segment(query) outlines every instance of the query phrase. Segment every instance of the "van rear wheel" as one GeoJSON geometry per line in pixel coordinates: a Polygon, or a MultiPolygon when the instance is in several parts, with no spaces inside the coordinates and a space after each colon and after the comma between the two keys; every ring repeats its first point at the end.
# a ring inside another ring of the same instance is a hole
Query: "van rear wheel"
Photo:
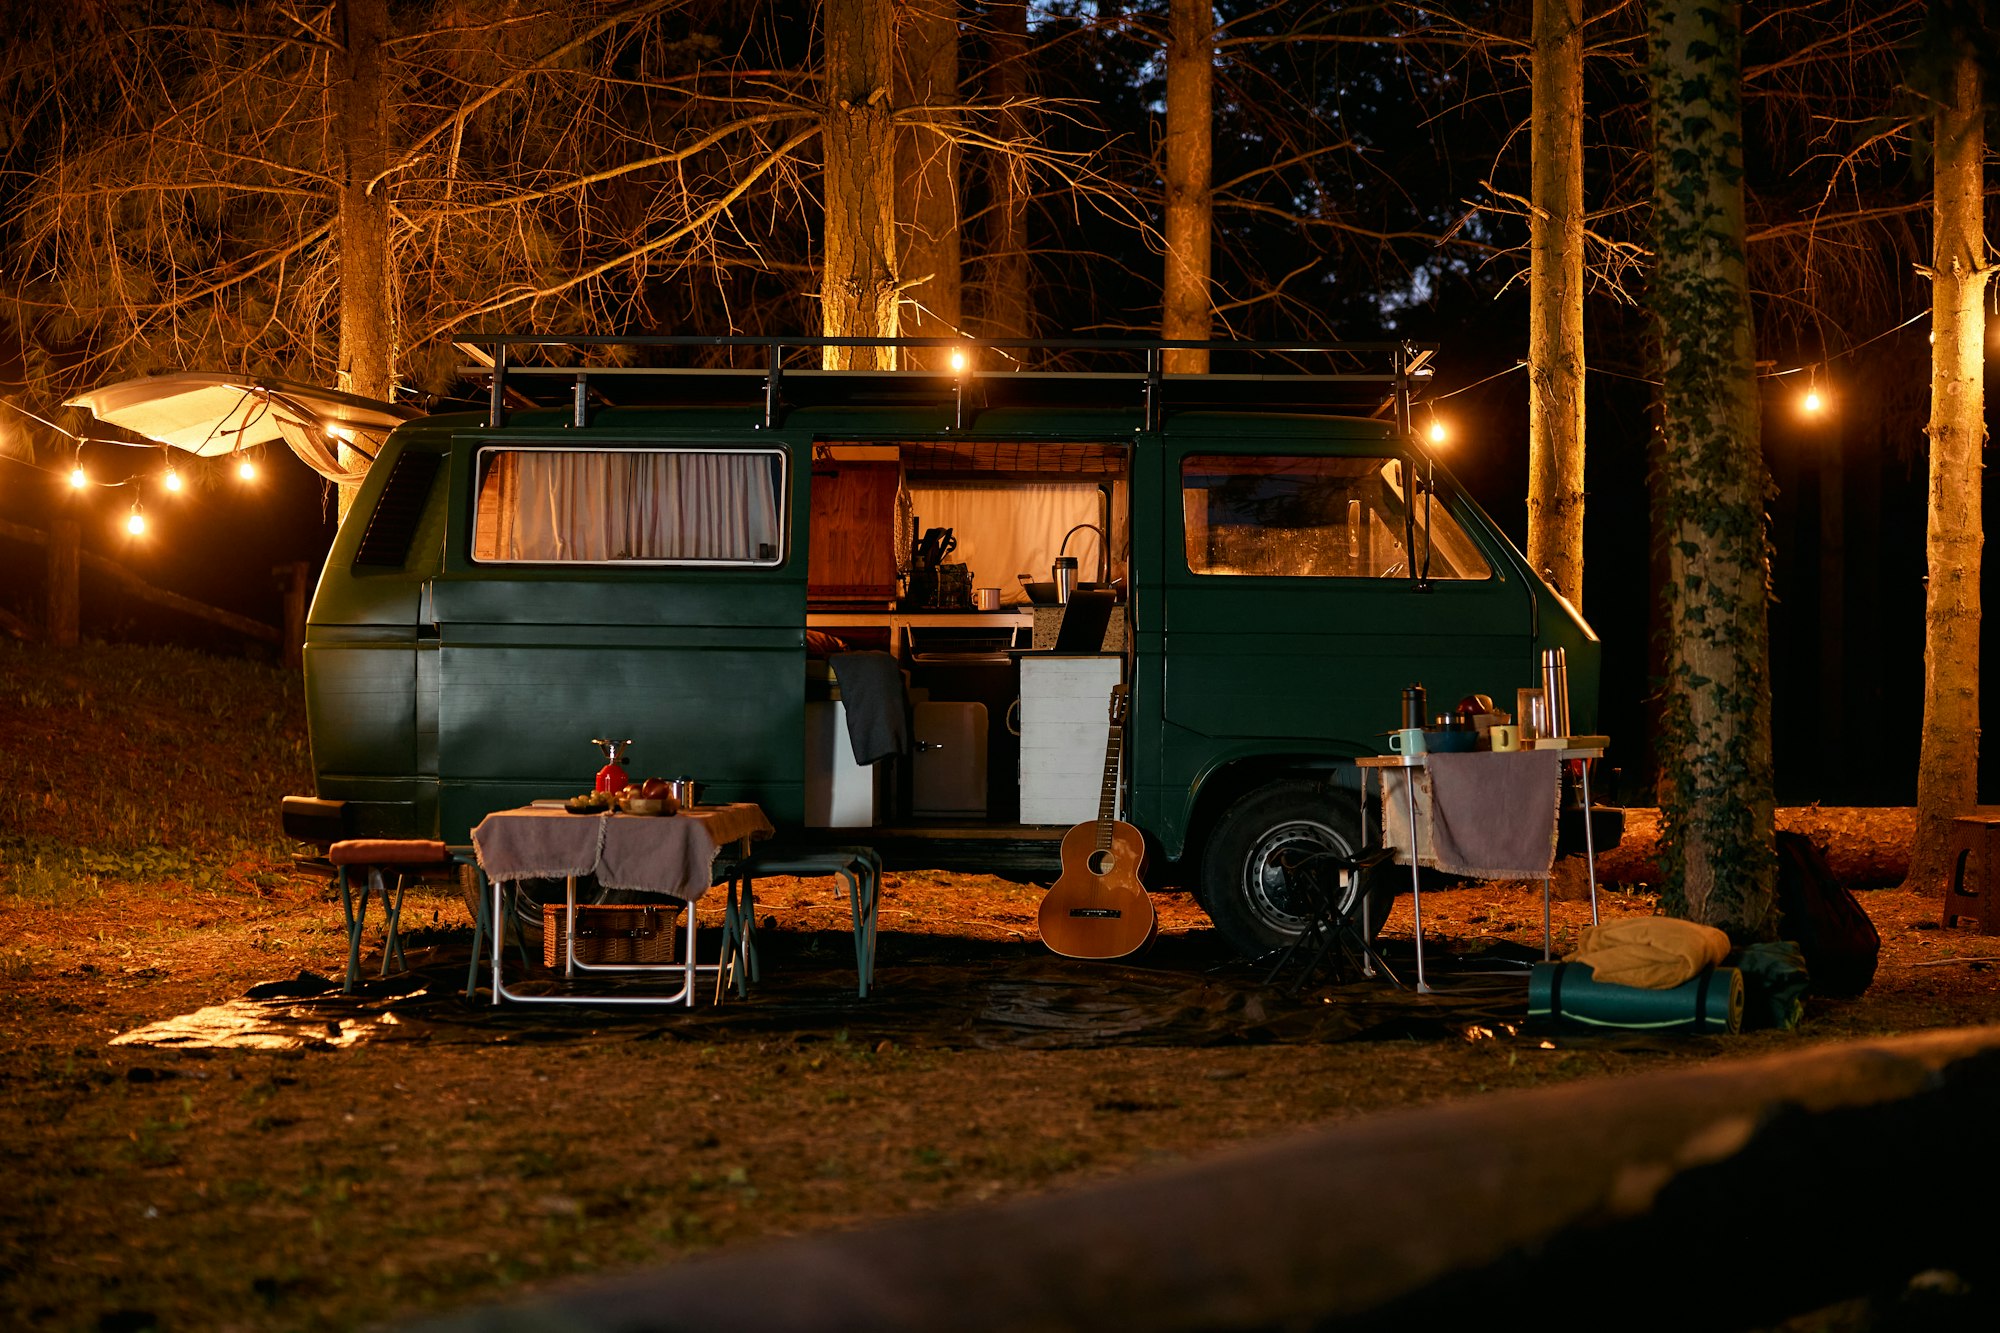
{"type": "MultiPolygon", "coordinates": [[[[1358,796],[1345,790],[1296,780],[1273,783],[1249,792],[1227,810],[1209,838],[1201,869],[1201,901],[1218,930],[1243,956],[1255,958],[1290,943],[1308,924],[1288,882],[1284,866],[1316,851],[1352,857],[1361,846],[1361,815],[1358,796]]],[[[1340,907],[1353,912],[1360,895],[1366,894],[1371,936],[1379,930],[1393,897],[1395,882],[1384,864],[1349,882],[1340,907]]]]}

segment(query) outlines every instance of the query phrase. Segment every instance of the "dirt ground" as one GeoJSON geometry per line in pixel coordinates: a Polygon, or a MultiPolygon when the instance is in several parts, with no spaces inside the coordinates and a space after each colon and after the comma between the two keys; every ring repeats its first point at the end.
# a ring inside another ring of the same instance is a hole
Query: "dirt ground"
{"type": "MultiPolygon", "coordinates": [[[[515,1029],[432,1026],[414,1040],[328,1038],[297,1049],[175,1049],[110,1043],[143,1025],[239,998],[256,982],[345,969],[340,909],[319,880],[245,862],[195,885],[101,882],[78,902],[0,894],[0,1108],[12,1130],[0,1174],[0,1324],[47,1329],[332,1329],[505,1296],[530,1286],[770,1237],[1077,1184],[1364,1112],[1870,1034],[2000,1020],[2000,939],[1936,930],[1934,902],[1888,888],[1862,895],[1885,940],[1877,982],[1860,1001],[1813,1002],[1801,1031],[1721,1038],[1549,1039],[1476,1023],[1453,1035],[1332,1042],[1269,1040],[1059,1050],[868,1037],[866,1010],[846,997],[846,909],[831,881],[764,881],[759,890],[772,963],[760,993],[811,992],[843,1026],[717,1028],[579,1014],[515,1029]]],[[[980,876],[898,874],[885,891],[880,1004],[925,976],[912,963],[939,949],[1029,952],[1038,889],[980,876]]],[[[1433,961],[1493,938],[1541,947],[1539,885],[1468,885],[1424,897],[1433,961]]],[[[443,887],[411,898],[412,963],[461,974],[470,932],[464,905],[443,887]]],[[[1220,947],[1190,900],[1162,894],[1159,968],[1223,959],[1220,947]]],[[[1558,947],[1589,919],[1587,902],[1555,902],[1558,947]]],[[[1607,917],[1651,912],[1650,897],[1606,891],[1607,917]]],[[[1384,938],[1409,934],[1406,897],[1384,938]]],[[[1092,965],[1050,962],[1088,982],[1092,965]]]]}
{"type": "MultiPolygon", "coordinates": [[[[1133,967],[1054,960],[1031,936],[1040,890],[987,877],[902,873],[885,887],[877,995],[855,1000],[846,909],[830,881],[759,883],[768,972],[750,998],[690,1012],[503,1014],[455,999],[472,933],[464,904],[449,886],[414,894],[404,916],[412,964],[434,990],[372,983],[369,997],[244,1001],[254,985],[344,974],[346,933],[325,879],[297,872],[271,818],[276,794],[310,789],[297,674],[179,650],[97,643],[57,652],[0,641],[0,1117],[0,1329],[342,1329],[509,1295],[540,1284],[772,1237],[1079,1184],[1371,1111],[1868,1035],[2000,1020],[2000,939],[1936,930],[1934,903],[1889,887],[1861,894],[1885,941],[1875,986],[1859,1001],[1813,1002],[1799,1032],[1699,1038],[1545,1038],[1519,1031],[1522,987],[1453,971],[1491,941],[1541,948],[1539,885],[1469,885],[1424,896],[1438,994],[1422,1004],[1382,981],[1286,996],[1234,964],[1189,899],[1159,895],[1163,938],[1133,967]],[[121,1035],[218,1007],[227,1043],[253,1038],[244,1013],[285,1016],[270,1047],[120,1044],[121,1035]]],[[[1910,837],[1908,810],[1780,811],[1825,845],[1837,876],[1858,887],[1895,884],[1910,837]]],[[[1650,881],[1651,817],[1635,810],[1604,874],[1631,887],[1650,881]]],[[[1589,914],[1573,874],[1552,908],[1557,949],[1565,949],[1589,914]]],[[[1407,975],[1408,898],[1383,931],[1407,975]]],[[[1606,893],[1606,916],[1651,912],[1645,893],[1606,893]]]]}

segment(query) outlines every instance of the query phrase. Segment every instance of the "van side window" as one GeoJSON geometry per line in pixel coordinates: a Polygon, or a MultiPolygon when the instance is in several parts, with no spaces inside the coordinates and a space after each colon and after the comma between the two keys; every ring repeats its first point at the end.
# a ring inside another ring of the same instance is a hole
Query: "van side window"
{"type": "Polygon", "coordinates": [[[481,449],[472,558],[485,562],[777,565],[784,559],[784,454],[775,450],[673,449],[605,449],[493,447],[481,449]]]}
{"type": "MultiPolygon", "coordinates": [[[[1191,573],[1224,576],[1381,578],[1409,576],[1403,464],[1392,458],[1210,454],[1188,456],[1182,466],[1182,492],[1186,557],[1191,573]]],[[[1429,505],[1431,545],[1430,576],[1435,579],[1483,579],[1491,576],[1490,565],[1441,501],[1429,505]]],[[[1419,506],[1416,537],[1421,561],[1424,510],[1419,506]]]]}

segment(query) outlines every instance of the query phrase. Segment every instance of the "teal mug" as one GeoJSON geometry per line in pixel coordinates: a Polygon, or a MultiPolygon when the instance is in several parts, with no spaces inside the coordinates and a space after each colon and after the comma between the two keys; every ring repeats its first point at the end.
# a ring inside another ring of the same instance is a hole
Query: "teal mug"
{"type": "Polygon", "coordinates": [[[1406,756],[1424,754],[1427,749],[1427,732],[1420,727],[1398,729],[1389,734],[1390,749],[1394,753],[1406,756]]]}

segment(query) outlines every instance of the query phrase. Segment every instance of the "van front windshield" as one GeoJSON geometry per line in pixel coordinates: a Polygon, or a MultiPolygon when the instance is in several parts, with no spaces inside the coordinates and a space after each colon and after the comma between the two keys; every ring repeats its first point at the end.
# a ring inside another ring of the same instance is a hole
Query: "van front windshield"
{"type": "MultiPolygon", "coordinates": [[[[1190,455],[1182,465],[1182,494],[1186,557],[1192,574],[1234,576],[1380,578],[1409,576],[1402,461],[1386,457],[1190,455]]],[[[1442,502],[1430,504],[1431,578],[1457,580],[1490,578],[1491,566],[1442,502]]],[[[1421,562],[1423,510],[1418,509],[1417,537],[1421,562]]]]}

